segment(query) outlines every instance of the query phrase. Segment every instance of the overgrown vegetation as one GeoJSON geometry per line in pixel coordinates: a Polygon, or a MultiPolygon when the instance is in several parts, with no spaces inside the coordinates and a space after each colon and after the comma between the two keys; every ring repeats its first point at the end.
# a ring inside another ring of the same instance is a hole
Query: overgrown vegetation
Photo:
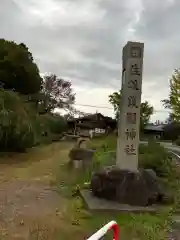
{"type": "Polygon", "coordinates": [[[28,115],[28,110],[27,112],[26,107],[21,100],[17,93],[16,93],[12,91],[7,91],[1,88],[0,93],[0,151],[22,151],[29,147],[33,146],[35,139],[35,131],[28,115]]]}
{"type": "Polygon", "coordinates": [[[66,124],[65,120],[61,117],[57,115],[52,114],[40,115],[29,105],[23,102],[21,95],[15,92],[2,89],[0,89],[0,151],[6,152],[15,151],[21,152],[26,150],[26,149],[45,142],[44,140],[53,135],[51,134],[61,134],[66,128],[66,124]]]}
{"type": "Polygon", "coordinates": [[[140,144],[139,151],[139,167],[145,168],[146,169],[150,169],[154,170],[159,177],[168,177],[171,175],[173,175],[173,164],[171,155],[169,154],[165,148],[158,143],[157,143],[153,141],[149,141],[147,145],[143,144],[140,144]]]}

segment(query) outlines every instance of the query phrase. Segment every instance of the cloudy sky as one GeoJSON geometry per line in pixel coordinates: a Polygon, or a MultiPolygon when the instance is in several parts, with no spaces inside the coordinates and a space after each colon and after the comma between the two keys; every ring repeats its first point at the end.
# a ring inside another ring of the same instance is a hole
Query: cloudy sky
{"type": "Polygon", "coordinates": [[[166,119],[167,113],[163,110],[160,100],[166,98],[168,94],[168,80],[171,75],[174,68],[180,67],[180,35],[179,31],[180,13],[179,15],[180,4],[180,0],[0,0],[0,37],[10,40],[14,40],[18,43],[23,42],[28,46],[33,55],[41,73],[51,72],[67,79],[71,79],[74,88],[77,95],[76,100],[77,104],[84,105],[91,105],[108,107],[110,108],[93,108],[86,106],[78,106],[77,108],[86,112],[93,112],[98,111],[110,116],[114,113],[108,102],[108,95],[121,87],[121,68],[122,48],[127,41],[140,41],[145,43],[143,86],[143,100],[148,100],[158,112],[153,117],[153,119],[166,119]]]}

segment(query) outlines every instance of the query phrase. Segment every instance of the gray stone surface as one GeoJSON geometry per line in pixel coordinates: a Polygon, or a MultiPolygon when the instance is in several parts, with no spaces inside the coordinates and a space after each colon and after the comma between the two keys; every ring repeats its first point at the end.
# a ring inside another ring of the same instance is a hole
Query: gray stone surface
{"type": "Polygon", "coordinates": [[[93,157],[96,150],[90,149],[88,149],[76,147],[70,150],[69,155],[70,162],[69,163],[70,165],[77,169],[82,169],[91,167],[91,166],[93,163],[93,157]]]}
{"type": "Polygon", "coordinates": [[[88,160],[92,160],[93,156],[95,152],[95,150],[82,148],[72,148],[69,153],[69,158],[72,160],[84,160],[84,161],[88,160]]]}
{"type": "Polygon", "coordinates": [[[146,212],[151,213],[155,213],[160,211],[164,208],[161,206],[159,206],[155,205],[150,207],[146,207],[132,206],[125,204],[120,204],[114,201],[110,201],[98,198],[93,196],[91,191],[86,189],[84,189],[80,191],[80,193],[84,200],[87,206],[90,210],[99,211],[109,211],[124,212],[128,212],[133,213],[131,212],[138,213],[144,213],[146,212]]]}
{"type": "Polygon", "coordinates": [[[138,171],[138,159],[139,137],[140,113],[141,96],[142,88],[142,78],[143,60],[144,44],[137,42],[128,42],[123,49],[123,58],[122,75],[121,96],[122,94],[120,109],[120,117],[118,129],[117,157],[116,162],[117,165],[120,169],[134,171],[138,171]]]}

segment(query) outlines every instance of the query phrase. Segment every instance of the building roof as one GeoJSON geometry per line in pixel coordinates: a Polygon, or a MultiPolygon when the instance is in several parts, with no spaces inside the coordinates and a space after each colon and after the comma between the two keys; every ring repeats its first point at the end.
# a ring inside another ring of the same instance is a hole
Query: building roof
{"type": "Polygon", "coordinates": [[[98,113],[94,114],[89,114],[82,117],[75,118],[68,120],[68,122],[72,122],[82,120],[86,120],[97,119],[95,118],[100,117],[104,118],[104,116],[102,114],[98,113]]]}
{"type": "Polygon", "coordinates": [[[112,122],[110,121],[116,122],[116,120],[111,118],[112,117],[109,117],[105,116],[100,113],[96,113],[94,114],[89,114],[82,117],[72,119],[68,120],[68,122],[72,122],[82,120],[104,120],[108,122],[112,122]]]}
{"type": "Polygon", "coordinates": [[[111,128],[115,128],[116,126],[116,120],[109,117],[103,116],[102,114],[98,113],[94,114],[90,114],[83,117],[71,119],[72,120],[68,120],[68,124],[72,124],[76,122],[79,126],[83,127],[87,127],[92,128],[92,126],[98,128],[104,128],[108,126],[111,128]]]}

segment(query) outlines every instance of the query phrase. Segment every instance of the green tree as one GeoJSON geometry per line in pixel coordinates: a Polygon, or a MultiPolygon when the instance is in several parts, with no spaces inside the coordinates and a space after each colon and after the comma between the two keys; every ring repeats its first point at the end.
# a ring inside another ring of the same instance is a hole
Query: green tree
{"type": "Polygon", "coordinates": [[[0,39],[0,80],[1,86],[5,89],[12,90],[18,92],[22,94],[32,94],[36,93],[40,91],[42,82],[42,78],[40,77],[39,70],[36,64],[34,63],[32,55],[29,51],[27,47],[23,43],[19,44],[14,43],[16,42],[0,39]]]}
{"type": "MultiPolygon", "coordinates": [[[[140,121],[141,119],[140,125],[141,123],[141,128],[145,128],[143,127],[148,124],[149,121],[151,116],[153,113],[153,107],[146,101],[141,103],[140,116],[140,121]]],[[[114,94],[109,95],[109,101],[113,106],[116,118],[117,120],[119,117],[120,110],[121,96],[121,90],[117,92],[112,93],[114,94]]]]}
{"type": "Polygon", "coordinates": [[[172,121],[176,122],[180,122],[180,69],[175,69],[173,74],[169,82],[170,93],[169,94],[168,98],[161,101],[163,104],[165,108],[167,108],[171,109],[171,113],[169,117],[171,120],[172,121]]]}
{"type": "Polygon", "coordinates": [[[110,95],[109,96],[109,101],[113,106],[116,120],[117,119],[119,119],[120,107],[121,92],[121,90],[117,91],[119,92],[115,92],[110,95]]]}
{"type": "Polygon", "coordinates": [[[144,128],[149,122],[150,118],[154,111],[153,106],[152,106],[147,102],[149,101],[146,101],[141,103],[140,116],[141,121],[140,124],[141,122],[141,127],[144,128]]]}
{"type": "Polygon", "coordinates": [[[40,100],[39,104],[42,112],[51,112],[56,108],[71,109],[75,101],[75,94],[73,91],[70,81],[67,81],[57,77],[56,75],[48,75],[44,77],[44,78],[42,90],[40,96],[40,100]]]}

